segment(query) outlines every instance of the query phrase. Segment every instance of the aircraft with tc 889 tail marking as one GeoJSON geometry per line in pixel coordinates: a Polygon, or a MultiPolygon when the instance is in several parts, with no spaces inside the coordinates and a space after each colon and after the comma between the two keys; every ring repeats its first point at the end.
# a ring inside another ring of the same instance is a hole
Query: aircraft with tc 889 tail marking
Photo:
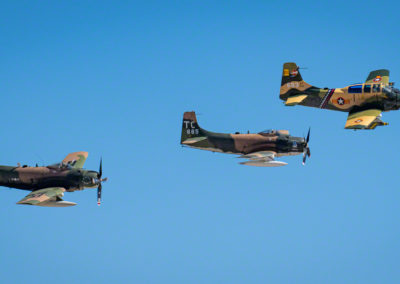
{"type": "Polygon", "coordinates": [[[286,106],[292,106],[299,105],[339,111],[348,112],[348,117],[345,125],[345,129],[374,129],[378,126],[389,125],[381,120],[381,113],[384,111],[397,110],[400,108],[400,90],[393,87],[395,83],[389,83],[389,70],[383,69],[370,72],[365,83],[355,84],[342,88],[332,89],[315,87],[307,83],[303,80],[298,67],[295,63],[284,63],[280,92],[280,99],[284,100],[286,106]]]}
{"type": "Polygon", "coordinates": [[[64,192],[72,192],[78,190],[82,190],[86,188],[97,188],[97,201],[99,206],[101,201],[102,184],[107,178],[102,179],[102,161],[100,160],[99,172],[81,169],[83,166],[88,156],[88,152],[77,152],[69,154],[61,163],[48,166],[40,167],[16,166],[0,166],[0,186],[33,191],[16,204],[34,205],[48,207],[66,207],[76,205],[76,203],[62,200],[64,192]]]}
{"type": "Polygon", "coordinates": [[[239,134],[241,133],[229,134],[211,132],[203,129],[198,125],[195,112],[184,112],[181,140],[181,145],[209,151],[233,154],[238,154],[240,158],[244,158],[250,160],[239,164],[245,165],[263,167],[274,167],[287,165],[287,163],[273,160],[277,157],[303,154],[303,165],[307,156],[310,157],[310,149],[308,145],[310,137],[310,129],[306,138],[290,136],[288,130],[272,130],[255,133],[239,134]]]}

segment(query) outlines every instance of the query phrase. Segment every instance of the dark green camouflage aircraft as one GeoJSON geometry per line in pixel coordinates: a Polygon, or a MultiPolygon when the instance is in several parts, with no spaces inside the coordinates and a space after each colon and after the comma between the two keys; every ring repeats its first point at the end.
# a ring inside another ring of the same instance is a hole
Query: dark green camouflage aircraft
{"type": "Polygon", "coordinates": [[[237,133],[233,134],[215,133],[203,129],[198,125],[195,112],[185,112],[183,118],[183,122],[181,138],[181,144],[189,147],[216,152],[235,154],[241,155],[239,158],[244,158],[250,160],[239,164],[245,165],[263,167],[274,167],[287,165],[287,163],[273,160],[277,157],[303,154],[303,165],[306,160],[306,156],[310,157],[310,149],[308,145],[310,134],[309,130],[306,138],[296,137],[290,136],[288,130],[276,130],[265,131],[258,133],[251,133],[243,134],[237,133]]]}
{"type": "Polygon", "coordinates": [[[0,166],[0,186],[33,191],[16,204],[34,205],[48,207],[66,207],[76,205],[76,203],[65,201],[62,198],[65,192],[72,192],[78,190],[82,190],[86,188],[97,188],[97,201],[99,206],[101,201],[102,182],[107,180],[107,178],[102,179],[102,161],[100,161],[99,172],[81,169],[83,166],[88,156],[88,152],[77,152],[69,154],[61,163],[43,167],[13,166],[0,166]]]}
{"type": "Polygon", "coordinates": [[[343,88],[318,88],[309,84],[303,80],[298,67],[295,63],[284,63],[280,92],[280,99],[284,100],[286,106],[291,106],[300,105],[324,109],[335,110],[349,113],[345,127],[345,129],[374,129],[378,126],[383,126],[389,124],[381,120],[381,113],[384,111],[397,110],[400,108],[400,90],[393,87],[395,83],[389,82],[389,70],[383,69],[373,71],[369,74],[365,83],[354,84],[343,88]]]}

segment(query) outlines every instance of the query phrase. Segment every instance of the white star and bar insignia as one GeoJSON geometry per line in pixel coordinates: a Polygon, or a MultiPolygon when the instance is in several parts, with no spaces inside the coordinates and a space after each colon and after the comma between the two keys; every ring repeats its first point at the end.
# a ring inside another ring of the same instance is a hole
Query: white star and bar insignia
{"type": "Polygon", "coordinates": [[[342,97],[340,97],[337,99],[337,103],[340,105],[344,105],[345,101],[342,97]]]}

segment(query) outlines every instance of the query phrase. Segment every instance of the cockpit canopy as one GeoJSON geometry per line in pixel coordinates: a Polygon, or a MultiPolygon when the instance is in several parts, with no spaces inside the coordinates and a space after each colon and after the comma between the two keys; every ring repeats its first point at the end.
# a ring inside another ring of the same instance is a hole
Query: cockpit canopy
{"type": "Polygon", "coordinates": [[[287,130],[281,130],[267,129],[269,130],[265,130],[258,133],[259,134],[264,136],[281,135],[289,135],[289,131],[287,130]]]}
{"type": "Polygon", "coordinates": [[[272,129],[268,129],[263,131],[262,131],[257,134],[276,134],[276,130],[272,129]]]}
{"type": "Polygon", "coordinates": [[[387,90],[390,89],[394,89],[394,82],[390,82],[389,84],[373,83],[369,83],[361,84],[363,83],[355,84],[352,85],[346,88],[349,94],[353,94],[372,93],[376,93],[385,92],[384,89],[386,89],[386,93],[391,93],[393,92],[387,90]]]}
{"type": "Polygon", "coordinates": [[[57,169],[72,169],[72,168],[71,164],[67,163],[69,164],[61,163],[58,163],[50,165],[49,164],[48,168],[57,169]]]}
{"type": "Polygon", "coordinates": [[[348,93],[362,93],[363,85],[361,84],[356,84],[358,85],[353,85],[348,87],[348,93]]]}

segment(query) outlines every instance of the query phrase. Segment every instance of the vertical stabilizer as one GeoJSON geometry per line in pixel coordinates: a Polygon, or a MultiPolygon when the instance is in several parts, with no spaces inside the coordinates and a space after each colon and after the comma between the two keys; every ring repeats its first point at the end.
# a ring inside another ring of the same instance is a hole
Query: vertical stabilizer
{"type": "Polygon", "coordinates": [[[198,124],[197,121],[196,115],[194,111],[190,112],[185,112],[183,118],[182,130],[181,139],[181,143],[182,143],[188,140],[199,137],[203,137],[204,135],[203,131],[198,124]]]}
{"type": "MultiPolygon", "coordinates": [[[[300,73],[299,68],[296,63],[291,62],[289,63],[284,63],[280,91],[280,98],[283,100],[287,100],[291,96],[301,95],[305,95],[305,91],[312,87],[312,86],[304,81],[300,73]]],[[[304,99],[304,97],[300,99],[304,99]]]]}

